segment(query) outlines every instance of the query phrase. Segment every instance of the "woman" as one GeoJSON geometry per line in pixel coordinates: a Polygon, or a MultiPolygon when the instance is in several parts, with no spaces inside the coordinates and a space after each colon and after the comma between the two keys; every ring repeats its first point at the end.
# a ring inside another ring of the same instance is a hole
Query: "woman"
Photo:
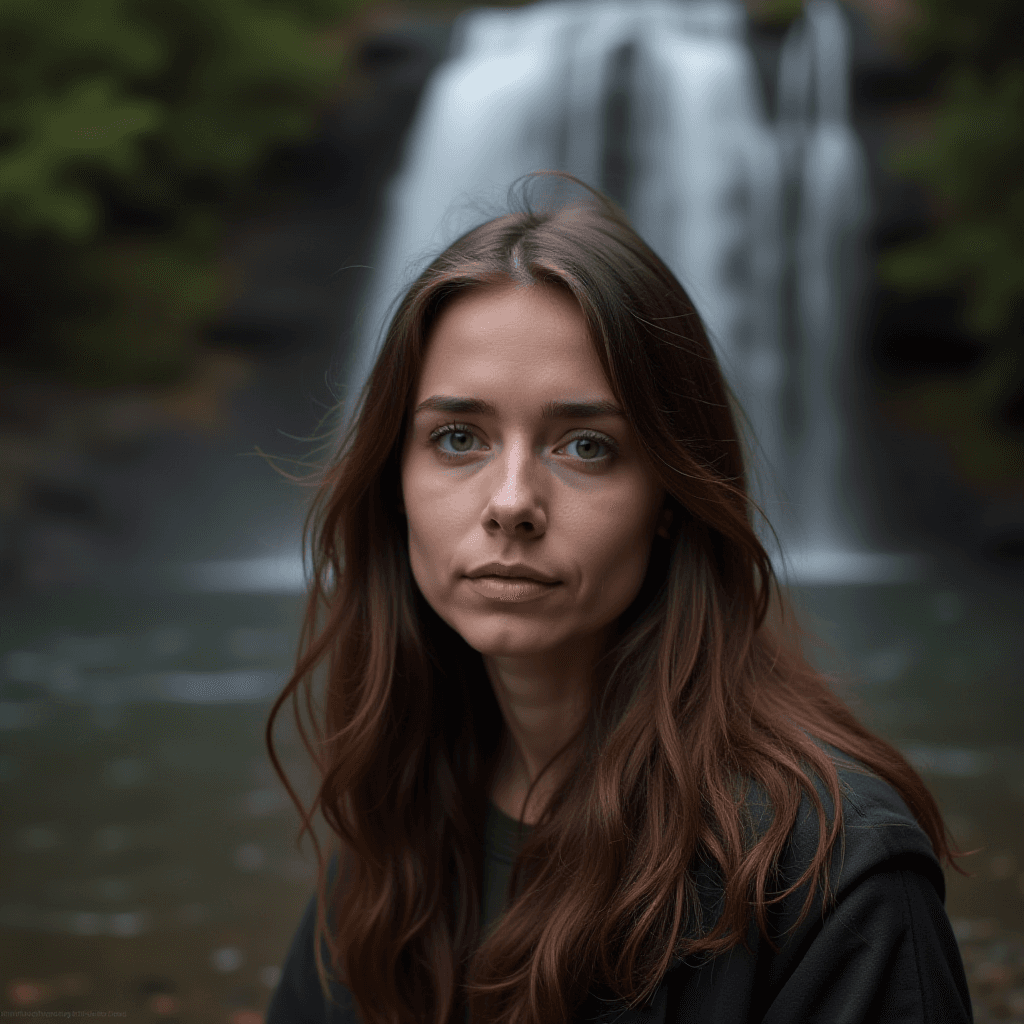
{"type": "Polygon", "coordinates": [[[267,723],[271,757],[273,720],[289,696],[321,779],[316,802],[304,814],[304,831],[319,807],[338,845],[308,906],[271,1003],[267,1024],[620,1021],[783,1022],[969,1022],[972,1014],[962,965],[944,908],[943,862],[956,857],[933,799],[901,754],[863,727],[801,653],[800,634],[755,529],[731,395],[702,326],[683,288],[610,201],[590,188],[588,201],[509,213],[468,232],[431,263],[400,302],[346,438],[323,474],[311,515],[315,569],[297,666],[267,723]],[[317,706],[312,681],[321,666],[326,687],[317,706]],[[315,736],[309,740],[300,712],[299,690],[315,736]]]}

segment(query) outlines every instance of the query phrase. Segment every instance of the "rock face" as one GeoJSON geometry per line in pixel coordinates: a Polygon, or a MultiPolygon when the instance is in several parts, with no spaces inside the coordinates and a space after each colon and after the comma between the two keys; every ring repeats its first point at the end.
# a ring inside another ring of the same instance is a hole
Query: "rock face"
{"type": "MultiPolygon", "coordinates": [[[[1012,407],[992,411],[992,422],[982,429],[1009,453],[1004,485],[990,486],[971,481],[951,453],[952,433],[928,432],[905,399],[921,384],[944,383],[954,392],[985,356],[987,350],[961,328],[960,298],[952,292],[923,296],[899,294],[875,280],[863,355],[871,390],[870,447],[884,453],[876,471],[884,516],[909,540],[917,537],[944,550],[961,552],[1012,572],[1024,566],[1024,475],[1018,472],[1014,483],[1008,462],[1014,459],[1013,430],[1017,431],[1016,459],[1022,458],[1020,423],[1014,423],[1012,407]]],[[[878,41],[866,19],[851,5],[846,6],[854,40],[853,108],[856,126],[867,150],[875,211],[872,241],[874,255],[924,234],[930,226],[929,200],[917,186],[892,174],[892,157],[915,136],[929,107],[935,84],[928,71],[900,58],[878,41]]]]}
{"type": "Polygon", "coordinates": [[[383,189],[396,166],[402,138],[425,80],[445,53],[450,27],[444,20],[421,20],[375,29],[358,45],[351,89],[325,111],[317,137],[303,145],[280,150],[263,171],[261,208],[228,232],[222,256],[238,281],[237,297],[208,331],[208,346],[190,379],[170,388],[79,390],[34,376],[6,373],[0,383],[0,589],[110,585],[147,577],[158,563],[273,552],[294,542],[308,492],[287,488],[255,450],[287,459],[306,457],[321,416],[334,403],[337,369],[366,283],[383,189]]]}

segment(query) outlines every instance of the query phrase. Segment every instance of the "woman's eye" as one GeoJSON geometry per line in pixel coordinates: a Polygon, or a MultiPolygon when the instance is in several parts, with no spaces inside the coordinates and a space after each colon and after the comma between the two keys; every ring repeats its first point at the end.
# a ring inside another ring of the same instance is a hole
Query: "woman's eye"
{"type": "MultiPolygon", "coordinates": [[[[452,459],[474,450],[473,445],[478,436],[470,429],[462,425],[452,424],[435,431],[429,439],[443,458],[452,459]]],[[[609,461],[618,452],[615,444],[608,438],[584,435],[572,438],[559,447],[570,452],[576,461],[590,463],[601,463],[609,461]]]]}
{"type": "Polygon", "coordinates": [[[471,451],[473,446],[473,441],[476,436],[468,427],[460,424],[451,424],[434,431],[430,436],[429,440],[443,458],[452,459],[458,456],[471,451]]]}
{"type": "Polygon", "coordinates": [[[447,439],[450,439],[451,449],[456,452],[466,452],[472,449],[473,439],[474,435],[468,431],[462,430],[451,430],[438,437],[439,444],[447,439]]]}
{"type": "Polygon", "coordinates": [[[583,461],[600,461],[607,456],[601,457],[598,450],[604,448],[610,452],[609,445],[594,438],[584,436],[572,439],[566,446],[568,448],[573,445],[577,445],[575,454],[583,461]]]}

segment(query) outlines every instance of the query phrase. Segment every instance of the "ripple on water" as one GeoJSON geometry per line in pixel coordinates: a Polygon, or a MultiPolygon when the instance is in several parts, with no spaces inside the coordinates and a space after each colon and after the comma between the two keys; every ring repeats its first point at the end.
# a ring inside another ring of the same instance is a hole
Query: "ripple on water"
{"type": "Polygon", "coordinates": [[[46,660],[38,652],[23,650],[10,650],[4,655],[3,664],[3,671],[6,679],[13,682],[26,683],[42,682],[45,678],[46,668],[46,660]]]}
{"type": "Polygon", "coordinates": [[[96,936],[104,933],[104,917],[101,913],[89,912],[69,913],[66,918],[66,930],[73,934],[85,936],[96,936]]]}
{"type": "Polygon", "coordinates": [[[54,658],[34,651],[22,650],[15,650],[5,653],[3,665],[4,681],[9,684],[34,685],[41,687],[48,693],[59,696],[71,696],[81,691],[82,683],[78,664],[73,660],[65,656],[54,658]]]}
{"type": "Polygon", "coordinates": [[[133,887],[129,881],[121,877],[102,877],[93,880],[89,887],[93,894],[99,898],[114,901],[120,901],[128,899],[132,893],[133,887]]]}
{"type": "Polygon", "coordinates": [[[952,590],[943,590],[932,595],[931,603],[934,616],[939,622],[946,623],[957,622],[964,617],[966,610],[966,602],[960,593],[952,590]]]}
{"type": "Polygon", "coordinates": [[[116,728],[123,722],[125,715],[124,707],[116,703],[100,703],[89,709],[89,721],[95,728],[105,731],[110,731],[116,728]]]}
{"type": "Polygon", "coordinates": [[[192,632],[184,626],[175,624],[170,624],[150,630],[145,636],[144,643],[149,653],[159,658],[169,658],[181,656],[191,650],[194,642],[192,632]]]}
{"type": "Polygon", "coordinates": [[[19,762],[9,755],[0,754],[0,783],[7,783],[16,780],[21,774],[21,766],[19,762]]]}
{"type": "Polygon", "coordinates": [[[142,785],[149,775],[149,771],[144,761],[137,758],[119,758],[109,762],[103,767],[102,775],[105,783],[109,788],[124,790],[135,789],[142,785]]]}
{"type": "Polygon", "coordinates": [[[110,913],[76,912],[57,912],[50,915],[51,930],[86,936],[105,935],[124,938],[136,937],[149,931],[152,926],[151,915],[147,910],[135,910],[110,913]]]}
{"type": "Polygon", "coordinates": [[[284,809],[290,805],[287,795],[282,789],[268,788],[249,790],[243,798],[244,814],[251,817],[264,817],[284,809]]]}
{"type": "Polygon", "coordinates": [[[861,670],[867,681],[875,683],[891,683],[902,677],[919,658],[911,642],[903,642],[893,646],[871,652],[863,657],[861,663],[861,670]]]}
{"type": "Polygon", "coordinates": [[[291,654],[292,644],[291,634],[279,629],[252,627],[238,627],[227,632],[224,639],[226,653],[233,659],[244,661],[287,656],[291,654]]]}
{"type": "Polygon", "coordinates": [[[195,927],[205,922],[209,917],[209,909],[201,903],[193,902],[179,907],[175,913],[175,918],[179,923],[188,927],[195,927]]]}
{"type": "Polygon", "coordinates": [[[261,983],[268,988],[273,989],[278,985],[281,975],[281,968],[276,965],[262,967],[259,972],[259,978],[261,983]]]}
{"type": "Polygon", "coordinates": [[[51,693],[58,696],[71,697],[81,692],[83,688],[82,679],[77,665],[64,659],[53,662],[49,667],[48,676],[48,683],[51,693]]]}
{"type": "Polygon", "coordinates": [[[222,973],[231,973],[239,969],[245,963],[245,957],[242,951],[236,947],[227,946],[213,950],[210,955],[210,960],[214,969],[222,973]]]}
{"type": "Polygon", "coordinates": [[[292,856],[285,860],[281,867],[281,876],[290,882],[306,884],[313,880],[315,876],[314,866],[310,863],[298,856],[292,856]]]}
{"type": "Polygon", "coordinates": [[[1013,877],[1017,864],[1016,856],[1010,851],[998,851],[991,856],[988,863],[989,873],[994,880],[1005,881],[1013,877]]]}
{"type": "Polygon", "coordinates": [[[267,859],[264,850],[255,843],[246,843],[237,847],[234,854],[234,862],[237,868],[244,871],[251,872],[257,871],[264,867],[267,859]]]}
{"type": "Polygon", "coordinates": [[[63,839],[61,827],[56,823],[41,823],[24,827],[17,832],[16,839],[18,847],[27,852],[39,852],[54,849],[61,845],[63,839]]]}
{"type": "Polygon", "coordinates": [[[108,928],[111,935],[123,937],[132,937],[149,930],[150,926],[150,915],[145,911],[131,911],[115,913],[108,915],[108,928]]]}
{"type": "Polygon", "coordinates": [[[11,732],[30,729],[40,724],[43,718],[43,703],[36,701],[0,701],[0,731],[7,731],[11,732]]]}
{"type": "Polygon", "coordinates": [[[149,931],[152,926],[152,915],[144,909],[111,913],[100,913],[89,911],[55,910],[22,904],[0,905],[0,925],[9,928],[84,936],[88,937],[103,935],[118,937],[134,937],[149,931]]]}
{"type": "Polygon", "coordinates": [[[902,746],[902,751],[914,767],[920,771],[951,778],[980,778],[993,772],[995,768],[995,761],[991,754],[971,748],[917,744],[907,744],[902,746]]]}
{"type": "Polygon", "coordinates": [[[56,658],[83,667],[120,667],[129,664],[132,656],[131,645],[127,636],[123,634],[91,635],[69,634],[58,634],[51,643],[56,658]]]}
{"type": "Polygon", "coordinates": [[[184,672],[162,673],[154,679],[157,699],[170,702],[192,704],[231,703],[263,700],[277,693],[282,686],[282,673],[278,671],[228,670],[213,672],[184,672]]]}
{"type": "Polygon", "coordinates": [[[116,824],[101,827],[93,832],[92,845],[94,852],[101,854],[111,854],[120,852],[128,848],[132,840],[133,834],[131,829],[126,826],[116,824]]]}

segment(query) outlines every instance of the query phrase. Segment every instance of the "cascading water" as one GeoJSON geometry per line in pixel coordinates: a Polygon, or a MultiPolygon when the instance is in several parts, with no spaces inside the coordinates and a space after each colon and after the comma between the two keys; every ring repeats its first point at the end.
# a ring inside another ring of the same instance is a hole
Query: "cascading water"
{"type": "Polygon", "coordinates": [[[807,0],[804,18],[792,26],[782,48],[779,71],[779,136],[788,186],[791,231],[785,233],[791,271],[786,285],[798,358],[792,360],[800,426],[791,446],[792,483],[799,511],[787,544],[798,579],[811,582],[894,582],[915,577],[925,567],[922,556],[872,551],[865,524],[863,487],[849,478],[850,424],[855,415],[860,382],[852,356],[861,327],[868,279],[867,258],[871,203],[865,156],[851,124],[849,94],[851,47],[848,26],[836,0],[807,0]]]}
{"type": "Polygon", "coordinates": [[[846,380],[864,288],[869,197],[863,155],[848,118],[849,40],[836,0],[810,0],[784,43],[779,68],[779,120],[769,118],[746,33],[746,13],[737,0],[609,0],[603,4],[552,0],[517,9],[477,9],[459,16],[451,56],[428,82],[406,144],[402,167],[389,188],[375,271],[346,376],[346,415],[353,413],[395,302],[432,256],[470,227],[502,210],[509,184],[531,170],[563,169],[619,198],[637,229],[686,286],[708,328],[734,393],[749,421],[753,493],[781,538],[781,553],[759,520],[758,528],[781,576],[794,583],[878,582],[909,577],[917,566],[913,558],[868,553],[849,503],[851,491],[843,477],[849,440],[844,425],[846,380]],[[615,154],[608,121],[612,95],[624,95],[623,153],[615,154]],[[796,424],[785,411],[795,395],[796,424]]]}
{"type": "Polygon", "coordinates": [[[786,515],[779,496],[789,483],[783,478],[785,451],[779,403],[784,370],[780,340],[780,179],[778,146],[766,116],[753,58],[745,39],[745,11],[734,3],[652,4],[641,23],[637,41],[628,144],[633,153],[633,172],[626,205],[635,227],[680,279],[700,312],[730,384],[750,422],[754,465],[763,470],[751,482],[754,495],[773,523],[784,524],[786,515]]]}
{"type": "Polygon", "coordinates": [[[349,396],[353,400],[369,375],[389,312],[401,294],[435,254],[472,226],[499,211],[512,181],[530,171],[555,166],[564,122],[554,98],[566,94],[566,53],[583,20],[583,4],[539,4],[514,11],[478,9],[458,18],[450,57],[428,80],[405,145],[403,165],[387,189],[386,212],[359,338],[345,375],[349,396]]]}

